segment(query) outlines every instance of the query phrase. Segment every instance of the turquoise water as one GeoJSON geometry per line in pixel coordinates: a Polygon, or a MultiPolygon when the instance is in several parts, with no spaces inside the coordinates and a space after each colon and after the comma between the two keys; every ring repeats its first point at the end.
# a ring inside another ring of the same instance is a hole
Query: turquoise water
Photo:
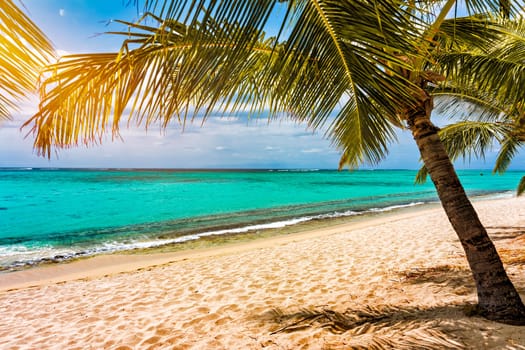
{"type": "MultiPolygon", "coordinates": [[[[0,169],[0,270],[8,270],[12,267],[37,263],[47,259],[62,260],[78,256],[163,245],[198,239],[205,236],[281,227],[306,221],[330,217],[359,215],[370,211],[387,210],[400,206],[416,205],[437,200],[432,184],[414,185],[415,171],[402,170],[354,171],[281,171],[277,170],[233,171],[119,170],[5,169],[0,169]]],[[[492,176],[486,171],[482,177],[479,171],[459,171],[460,178],[471,196],[506,193],[514,190],[523,172],[509,172],[503,176],[492,176]]]]}

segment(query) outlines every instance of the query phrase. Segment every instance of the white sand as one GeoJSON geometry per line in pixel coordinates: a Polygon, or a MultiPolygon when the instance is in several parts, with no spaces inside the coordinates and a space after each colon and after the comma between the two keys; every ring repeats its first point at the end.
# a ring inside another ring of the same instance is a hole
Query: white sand
{"type": "MultiPolygon", "coordinates": [[[[433,209],[378,217],[362,222],[288,236],[200,251],[145,257],[101,257],[70,264],[0,275],[0,349],[316,349],[383,348],[410,349],[414,348],[525,349],[525,327],[508,326],[465,315],[464,309],[476,301],[475,290],[459,243],[441,209],[433,209]],[[339,333],[336,312],[347,312],[344,322],[355,319],[355,310],[366,310],[384,316],[339,333]],[[295,325],[297,330],[272,333],[288,325],[295,325]],[[318,316],[313,322],[314,312],[323,311],[332,318],[318,316]],[[293,318],[285,316],[307,310],[293,318]]],[[[475,203],[479,214],[504,256],[507,272],[525,299],[525,265],[517,257],[524,257],[525,197],[475,203]]]]}

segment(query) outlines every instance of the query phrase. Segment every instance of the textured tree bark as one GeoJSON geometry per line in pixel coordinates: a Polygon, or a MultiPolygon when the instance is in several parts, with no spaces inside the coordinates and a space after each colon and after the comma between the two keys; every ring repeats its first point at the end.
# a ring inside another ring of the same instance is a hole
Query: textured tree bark
{"type": "Polygon", "coordinates": [[[525,307],[520,297],[505,271],[501,260],[495,248],[462,186],[446,151],[437,134],[438,128],[434,126],[430,120],[430,113],[433,107],[431,97],[427,95],[420,107],[411,111],[407,114],[409,127],[420,151],[423,161],[434,184],[443,207],[463,247],[477,287],[478,303],[480,314],[489,319],[505,323],[519,325],[525,325],[525,307]]]}

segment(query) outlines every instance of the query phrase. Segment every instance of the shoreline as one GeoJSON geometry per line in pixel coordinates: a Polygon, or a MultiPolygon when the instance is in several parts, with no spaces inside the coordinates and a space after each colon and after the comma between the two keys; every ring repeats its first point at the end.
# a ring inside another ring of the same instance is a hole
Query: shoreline
{"type": "MultiPolygon", "coordinates": [[[[346,217],[323,219],[317,222],[311,221],[278,229],[266,230],[277,231],[288,230],[286,234],[272,233],[265,237],[254,237],[239,241],[235,239],[236,234],[231,236],[231,242],[197,248],[182,249],[171,252],[161,252],[165,247],[150,248],[106,254],[102,254],[61,262],[39,265],[16,271],[0,273],[0,292],[42,286],[76,280],[95,278],[140,270],[187,260],[202,259],[280,245],[296,241],[329,236],[344,231],[363,228],[410,218],[422,212],[429,212],[442,210],[439,203],[432,202],[416,206],[409,206],[382,212],[371,212],[361,215],[346,217]]],[[[491,201],[499,199],[488,199],[491,201]]]]}
{"type": "MultiPolygon", "coordinates": [[[[76,261],[102,255],[126,255],[133,254],[170,252],[199,249],[206,247],[270,237],[277,235],[293,233],[327,226],[331,226],[335,223],[345,223],[368,218],[386,212],[415,207],[420,208],[432,207],[438,203],[434,201],[414,202],[388,205],[383,207],[373,207],[361,209],[347,209],[340,211],[299,214],[295,216],[275,216],[264,219],[256,218],[251,221],[246,221],[235,223],[225,223],[214,226],[207,225],[199,226],[189,229],[185,227],[173,228],[164,233],[161,232],[146,239],[127,242],[112,241],[100,242],[91,246],[80,247],[74,243],[69,247],[52,247],[49,251],[29,250],[28,255],[33,255],[33,258],[17,258],[20,260],[2,261],[0,268],[0,275],[17,271],[21,271],[41,266],[48,266],[76,261]]],[[[158,223],[151,222],[138,225],[139,226],[154,226],[158,223]]],[[[117,229],[125,229],[134,230],[134,225],[117,229]]]]}
{"type": "MultiPolygon", "coordinates": [[[[3,288],[2,277],[15,273],[30,270],[60,266],[106,256],[112,257],[104,260],[112,261],[116,264],[126,264],[126,256],[143,255],[146,259],[153,254],[160,256],[191,251],[209,250],[226,245],[249,242],[259,240],[263,240],[277,236],[295,234],[307,231],[316,230],[339,225],[350,225],[354,223],[368,220],[377,216],[387,217],[399,213],[426,210],[433,208],[441,208],[439,201],[430,201],[428,202],[414,202],[383,207],[374,207],[361,211],[350,211],[350,213],[327,213],[307,216],[300,218],[289,218],[284,221],[262,221],[240,227],[232,226],[226,229],[222,227],[211,231],[197,231],[186,236],[181,236],[168,243],[158,243],[154,241],[138,243],[138,247],[116,250],[100,251],[84,254],[77,253],[70,255],[57,252],[57,256],[51,256],[32,261],[22,261],[12,266],[7,265],[0,270],[0,292],[3,288]]],[[[470,198],[472,202],[512,198],[510,191],[478,195],[470,198]]],[[[134,262],[136,258],[130,258],[134,262]]]]}
{"type": "MultiPolygon", "coordinates": [[[[437,202],[428,202],[417,205],[407,205],[384,208],[378,211],[370,210],[358,215],[331,217],[310,220],[287,226],[253,231],[221,235],[205,235],[199,239],[157,246],[90,255],[61,261],[39,263],[16,270],[0,272],[0,292],[10,290],[44,285],[94,277],[99,277],[117,273],[129,272],[183,260],[216,256],[235,252],[237,248],[243,251],[271,246],[273,244],[283,244],[293,240],[299,240],[325,236],[342,231],[346,231],[404,219],[421,212],[442,210],[441,204],[437,202]],[[205,243],[205,239],[209,239],[212,243],[205,243]]],[[[510,199],[508,192],[484,195],[471,198],[471,202],[489,202],[510,199]]]]}

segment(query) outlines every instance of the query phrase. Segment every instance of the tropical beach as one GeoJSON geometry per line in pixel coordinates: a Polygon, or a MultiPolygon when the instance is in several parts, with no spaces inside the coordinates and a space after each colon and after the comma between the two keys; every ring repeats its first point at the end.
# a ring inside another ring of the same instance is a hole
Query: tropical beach
{"type": "MultiPolygon", "coordinates": [[[[1,281],[0,308],[3,320],[0,326],[0,346],[11,349],[53,348],[84,349],[347,349],[351,348],[442,349],[525,349],[525,332],[522,327],[494,323],[475,315],[476,291],[464,254],[458,240],[441,208],[432,208],[407,208],[354,222],[282,236],[206,249],[149,256],[102,256],[67,264],[36,268],[3,275],[1,281]]],[[[502,257],[508,274],[523,298],[525,294],[525,258],[524,254],[525,198],[515,197],[475,202],[475,207],[502,257]]]]}
{"type": "Polygon", "coordinates": [[[0,8],[0,346],[4,349],[525,349],[525,209],[523,163],[525,139],[524,10],[522,1],[498,0],[448,1],[280,1],[138,0],[120,4],[100,0],[80,1],[2,0],[0,8]]]}

